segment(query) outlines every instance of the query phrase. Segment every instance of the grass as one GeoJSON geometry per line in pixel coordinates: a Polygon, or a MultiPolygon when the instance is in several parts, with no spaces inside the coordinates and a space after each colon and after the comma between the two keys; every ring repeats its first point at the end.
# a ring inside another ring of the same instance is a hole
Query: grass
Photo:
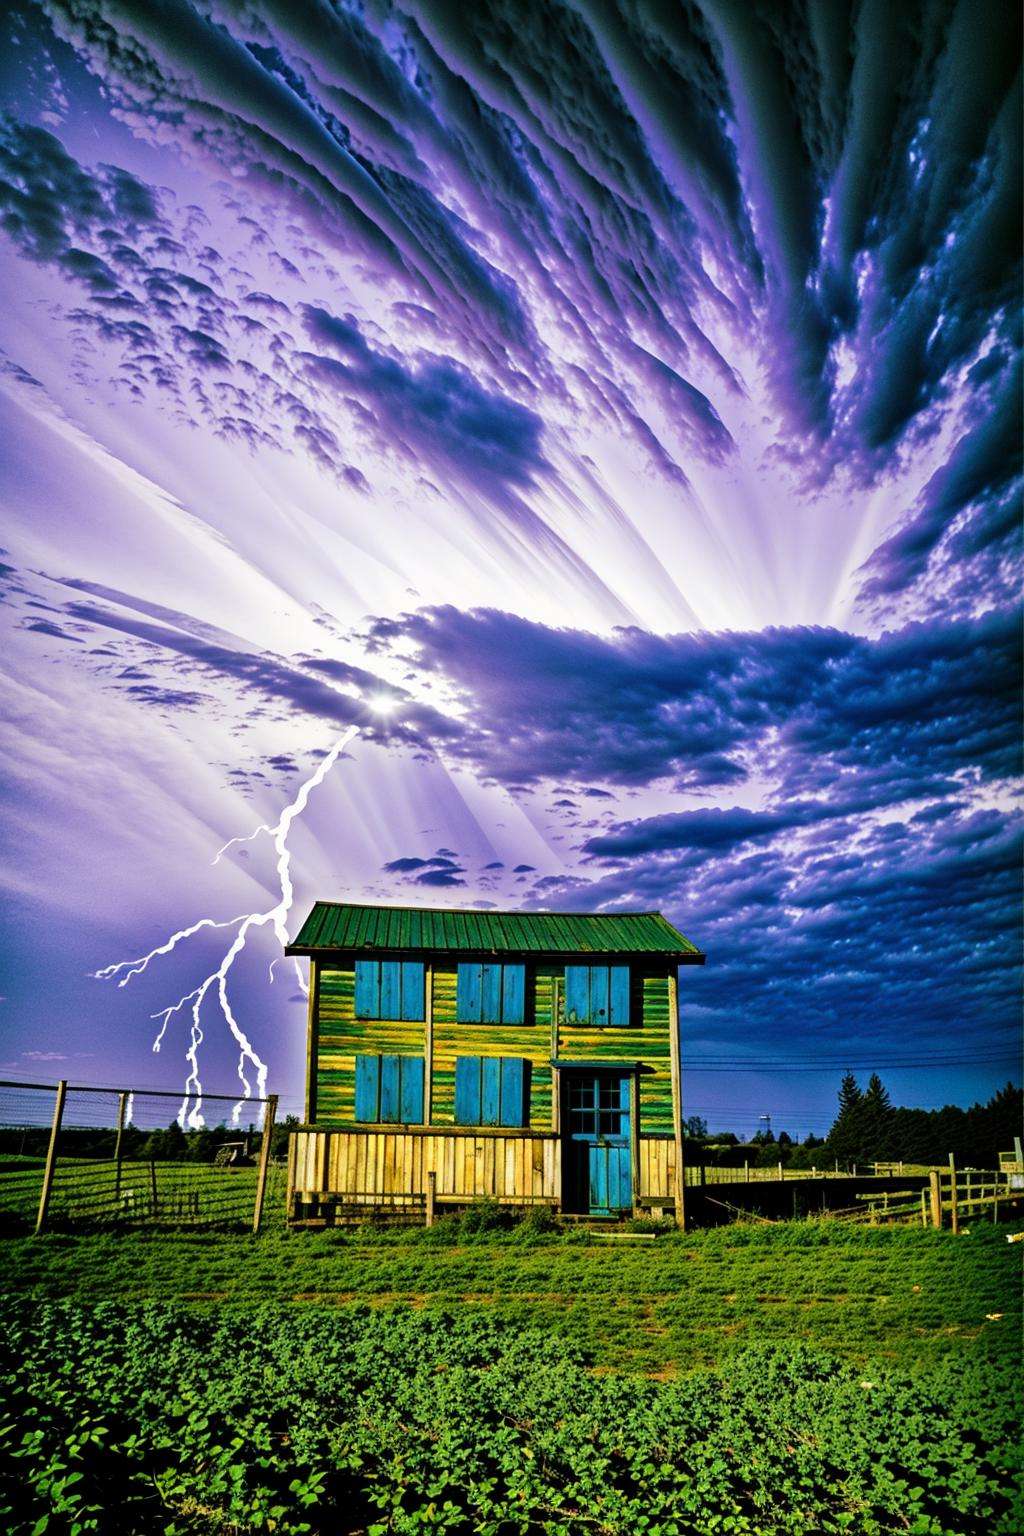
{"type": "Polygon", "coordinates": [[[667,1233],[652,1243],[602,1244],[588,1235],[464,1234],[457,1228],[286,1232],[272,1226],[257,1239],[243,1233],[140,1230],[8,1238],[1,1246],[8,1292],[37,1300],[182,1302],[202,1310],[276,1304],[286,1308],[457,1310],[520,1326],[540,1326],[581,1349],[601,1368],[639,1372],[662,1378],[718,1363],[747,1343],[811,1344],[856,1361],[883,1360],[914,1370],[954,1358],[1018,1357],[1021,1328],[1019,1249],[1006,1244],[1006,1229],[978,1223],[960,1237],[912,1228],[865,1229],[828,1221],[723,1228],[690,1235],[667,1233]]]}
{"type": "MultiPolygon", "coordinates": [[[[50,1220],[57,1224],[66,1218],[99,1221],[122,1218],[146,1220],[152,1217],[154,1186],[158,1213],[182,1223],[188,1221],[198,1224],[251,1221],[257,1182],[256,1165],[219,1169],[207,1163],[123,1161],[119,1184],[112,1159],[63,1158],[57,1161],[50,1202],[50,1220]]],[[[0,1166],[0,1211],[9,1219],[24,1222],[35,1221],[42,1179],[43,1158],[6,1156],[0,1166]]],[[[268,1219],[284,1220],[286,1175],[283,1167],[273,1164],[269,1172],[265,1208],[268,1219]]]]}

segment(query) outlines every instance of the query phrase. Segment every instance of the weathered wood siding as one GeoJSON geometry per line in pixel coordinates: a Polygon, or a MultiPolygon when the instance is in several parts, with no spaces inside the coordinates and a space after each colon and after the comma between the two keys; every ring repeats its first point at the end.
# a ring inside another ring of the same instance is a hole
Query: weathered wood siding
{"type": "Polygon", "coordinates": [[[423,1056],[425,1049],[425,1022],[358,1020],[355,1015],[355,977],[353,968],[343,969],[320,967],[317,1014],[316,1121],[325,1124],[352,1122],[355,1112],[355,1058],[357,1054],[390,1054],[423,1056]]]}
{"type": "MultiPolygon", "coordinates": [[[[456,1056],[518,1056],[531,1062],[530,1129],[548,1131],[552,1124],[552,1055],[568,1061],[640,1060],[654,1070],[640,1077],[640,1132],[649,1134],[672,1131],[669,980],[666,972],[656,973],[634,963],[631,1004],[634,1023],[624,1028],[566,1026],[562,1003],[557,1031],[551,1027],[555,995],[564,1000],[564,987],[554,985],[564,976],[564,965],[527,965],[526,1022],[520,1025],[458,1023],[456,1019],[456,963],[446,960],[433,968],[433,1125],[454,1124],[455,1066],[456,1056]]],[[[364,1053],[426,1055],[426,1023],[356,1019],[354,969],[320,966],[316,1010],[315,1120],[319,1126],[350,1124],[354,1118],[355,1056],[364,1053]]]]}
{"type": "Polygon", "coordinates": [[[437,1199],[470,1201],[491,1198],[507,1204],[559,1203],[561,1196],[560,1142],[556,1135],[539,1135],[522,1132],[406,1131],[402,1127],[358,1130],[300,1130],[292,1133],[289,1145],[289,1196],[304,1201],[330,1195],[342,1196],[345,1204],[388,1205],[419,1204],[425,1195],[427,1172],[437,1173],[437,1199]]]}
{"type": "Polygon", "coordinates": [[[645,973],[641,966],[634,966],[630,1012],[636,1021],[627,1028],[567,1026],[560,1020],[557,1056],[564,1060],[610,1061],[639,1059],[654,1070],[640,1076],[640,1131],[647,1134],[672,1131],[672,1087],[671,1083],[669,982],[667,973],[645,973]]]}
{"type": "Polygon", "coordinates": [[[674,1185],[676,1150],[674,1136],[641,1136],[639,1144],[639,1203],[649,1200],[666,1204],[674,1202],[674,1185]]]}
{"type": "Polygon", "coordinates": [[[457,970],[454,961],[434,968],[434,989],[433,1124],[455,1123],[455,1061],[458,1056],[498,1057],[507,1056],[524,1058],[531,1062],[530,1128],[539,1131],[551,1130],[552,1056],[551,1008],[554,977],[561,968],[527,966],[525,1022],[520,1025],[458,1023],[456,1017],[457,970]]]}

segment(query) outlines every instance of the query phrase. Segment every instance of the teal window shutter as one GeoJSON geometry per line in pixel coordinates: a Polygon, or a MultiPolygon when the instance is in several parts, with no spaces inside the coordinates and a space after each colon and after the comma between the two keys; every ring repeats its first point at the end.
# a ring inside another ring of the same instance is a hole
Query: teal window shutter
{"type": "Polygon", "coordinates": [[[495,1126],[499,1125],[501,1112],[501,1072],[502,1062],[500,1058],[484,1057],[481,1062],[481,1098],[480,1121],[482,1125],[495,1126]]]}
{"type": "Polygon", "coordinates": [[[424,1059],[420,1057],[401,1057],[400,1062],[400,1119],[403,1124],[423,1124],[424,1088],[424,1059]]]}
{"type": "Polygon", "coordinates": [[[502,1019],[505,1024],[521,1024],[525,1022],[525,966],[520,964],[507,964],[502,967],[502,1019]]]}
{"type": "Polygon", "coordinates": [[[355,1120],[362,1122],[377,1122],[379,1117],[380,1058],[375,1055],[357,1055],[355,1059],[355,1120]]]}
{"type": "Polygon", "coordinates": [[[591,967],[583,965],[565,965],[565,1000],[564,1005],[565,1019],[568,1024],[582,1024],[590,1021],[590,983],[591,967]]]}
{"type": "Polygon", "coordinates": [[[481,1023],[501,1023],[502,988],[502,966],[497,963],[487,963],[482,966],[482,980],[481,1023]]]}
{"type": "Polygon", "coordinates": [[[628,965],[567,965],[565,969],[565,1019],[567,1024],[587,1025],[591,1027],[628,1026],[630,1022],[630,969],[628,965]]]}
{"type": "Polygon", "coordinates": [[[595,1027],[603,1027],[609,1024],[609,967],[604,965],[591,967],[590,991],[590,1024],[595,1027]]]}
{"type": "Polygon", "coordinates": [[[625,1027],[631,1024],[630,1007],[630,969],[628,965],[612,965],[610,969],[610,1008],[609,1023],[616,1027],[625,1027]]]}
{"type": "Polygon", "coordinates": [[[478,963],[468,963],[462,962],[458,964],[457,979],[457,1002],[456,1013],[458,1022],[472,1023],[481,1021],[482,992],[482,966],[478,963]]]}
{"type": "Polygon", "coordinates": [[[382,1123],[397,1123],[400,1118],[400,1056],[388,1054],[380,1056],[380,1109],[379,1118],[382,1123]]]}
{"type": "Polygon", "coordinates": [[[380,1018],[380,980],[381,966],[379,961],[371,960],[355,960],[355,1010],[357,1018],[380,1018]]]}
{"type": "Polygon", "coordinates": [[[501,1072],[500,1099],[500,1125],[510,1127],[526,1127],[529,1123],[529,1097],[531,1062],[527,1059],[515,1058],[502,1058],[500,1062],[501,1072]]]}
{"type": "Polygon", "coordinates": [[[455,1123],[473,1125],[480,1124],[481,1108],[481,1057],[457,1057],[455,1077],[455,1123]]]}
{"type": "Polygon", "coordinates": [[[401,1005],[400,1016],[403,1021],[423,1021],[425,1017],[425,968],[423,962],[401,962],[401,1005]]]}
{"type": "Polygon", "coordinates": [[[355,1120],[368,1123],[422,1124],[424,1101],[424,1058],[388,1055],[357,1055],[355,1059],[355,1120]]]}
{"type": "Polygon", "coordinates": [[[381,980],[380,985],[380,1010],[377,1017],[388,1020],[397,1020],[401,1018],[401,962],[388,960],[380,963],[381,980]]]}

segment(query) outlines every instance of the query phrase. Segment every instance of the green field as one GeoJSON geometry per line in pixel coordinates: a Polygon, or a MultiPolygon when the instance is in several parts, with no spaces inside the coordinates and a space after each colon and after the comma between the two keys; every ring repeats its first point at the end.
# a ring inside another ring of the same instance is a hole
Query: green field
{"type": "Polygon", "coordinates": [[[0,1439],[0,1514],[10,1531],[340,1532],[639,1533],[882,1533],[971,1536],[1024,1529],[1009,1490],[1019,1420],[1020,1250],[988,1223],[965,1233],[852,1228],[823,1221],[659,1236],[654,1242],[602,1242],[589,1234],[469,1233],[459,1229],[244,1234],[143,1232],[13,1238],[4,1244],[8,1294],[3,1321],[11,1382],[0,1439]]]}

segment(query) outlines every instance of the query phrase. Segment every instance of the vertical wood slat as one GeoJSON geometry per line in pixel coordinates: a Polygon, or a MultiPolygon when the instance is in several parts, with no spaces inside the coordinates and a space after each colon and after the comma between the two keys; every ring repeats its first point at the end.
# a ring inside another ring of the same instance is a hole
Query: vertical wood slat
{"type": "Polygon", "coordinates": [[[673,1126],[675,1146],[675,1165],[673,1185],[676,1226],[685,1230],[684,1155],[682,1108],[681,1058],[677,973],[671,970],[669,977],[669,1017],[673,1126]]]}
{"type": "Polygon", "coordinates": [[[434,1026],[433,1021],[434,979],[434,967],[432,961],[426,964],[425,981],[424,1012],[425,1021],[424,1036],[424,1123],[431,1124],[433,1119],[434,1026]]]}
{"type": "Polygon", "coordinates": [[[628,1087],[630,1108],[630,1203],[633,1215],[636,1216],[641,1188],[640,1149],[639,1082],[638,1076],[635,1072],[630,1075],[628,1087]]]}
{"type": "Polygon", "coordinates": [[[315,958],[311,958],[308,997],[306,1070],[304,1104],[304,1119],[307,1124],[315,1123],[317,1114],[317,1077],[319,1050],[319,1004],[320,964],[315,958]]]}

